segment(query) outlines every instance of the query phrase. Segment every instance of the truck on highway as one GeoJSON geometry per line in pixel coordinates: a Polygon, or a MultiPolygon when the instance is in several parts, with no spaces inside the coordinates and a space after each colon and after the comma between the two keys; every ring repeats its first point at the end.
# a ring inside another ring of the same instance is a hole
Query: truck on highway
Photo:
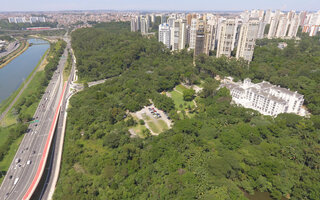
{"type": "Polygon", "coordinates": [[[19,179],[20,178],[16,178],[14,182],[14,185],[16,185],[19,179]]]}

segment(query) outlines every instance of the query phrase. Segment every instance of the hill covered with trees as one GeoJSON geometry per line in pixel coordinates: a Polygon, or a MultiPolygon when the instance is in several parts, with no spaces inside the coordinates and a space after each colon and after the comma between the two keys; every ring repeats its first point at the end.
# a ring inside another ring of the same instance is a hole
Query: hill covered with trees
{"type": "MultiPolygon", "coordinates": [[[[275,49],[272,41],[261,41],[261,47],[257,48],[254,61],[248,66],[245,62],[231,59],[200,56],[197,60],[196,67],[193,66],[193,54],[186,51],[172,53],[154,39],[147,39],[136,33],[131,33],[123,29],[109,31],[101,25],[97,28],[78,29],[72,35],[72,45],[76,54],[80,80],[84,82],[112,77],[103,84],[88,88],[72,97],[70,102],[61,173],[53,199],[245,199],[242,190],[252,193],[256,190],[269,192],[273,198],[278,199],[284,197],[294,199],[320,199],[320,132],[320,118],[316,110],[311,110],[314,114],[309,119],[290,114],[282,114],[275,118],[263,116],[252,110],[243,108],[230,104],[231,98],[227,89],[216,90],[219,83],[212,78],[216,75],[230,75],[240,79],[248,76],[256,81],[264,79],[274,82],[281,79],[279,71],[288,67],[287,76],[293,79],[298,76],[298,71],[305,71],[305,77],[319,84],[319,80],[306,70],[300,70],[299,65],[289,66],[289,61],[298,57],[292,55],[291,59],[286,58],[284,51],[276,55],[280,58],[272,62],[268,60],[275,49]],[[144,139],[130,137],[128,130],[133,121],[127,115],[127,111],[137,111],[149,103],[148,99],[156,100],[157,104],[167,111],[175,123],[173,128],[156,137],[152,136],[144,139]],[[180,119],[170,98],[158,93],[171,90],[181,82],[198,83],[203,80],[204,89],[196,99],[198,105],[192,118],[180,119]],[[269,70],[260,77],[258,73],[265,68],[269,70]],[[260,70],[259,63],[264,63],[260,70]]],[[[313,59],[308,69],[319,70],[317,45],[312,41],[308,47],[313,59]]],[[[307,94],[314,92],[313,84],[299,89],[296,85],[292,86],[310,98],[307,94]]],[[[303,37],[300,43],[291,47],[295,49],[300,47],[304,40],[314,40],[303,37]]],[[[315,99],[314,106],[320,106],[315,99]]],[[[310,108],[311,101],[306,104],[310,108]]],[[[294,53],[303,53],[302,50],[294,53]]]]}

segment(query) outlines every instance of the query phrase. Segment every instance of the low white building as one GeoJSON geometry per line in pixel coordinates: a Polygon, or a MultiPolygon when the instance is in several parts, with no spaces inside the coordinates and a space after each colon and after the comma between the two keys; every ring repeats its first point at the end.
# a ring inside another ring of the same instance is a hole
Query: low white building
{"type": "Polygon", "coordinates": [[[294,113],[302,116],[306,116],[306,110],[302,108],[304,100],[303,95],[297,93],[281,87],[273,85],[268,82],[264,81],[260,83],[255,84],[251,82],[251,80],[247,78],[243,82],[234,82],[230,79],[224,79],[222,82],[221,87],[225,87],[229,89],[233,100],[236,104],[241,105],[246,108],[250,108],[259,111],[261,114],[266,115],[276,116],[281,113],[294,113]]]}

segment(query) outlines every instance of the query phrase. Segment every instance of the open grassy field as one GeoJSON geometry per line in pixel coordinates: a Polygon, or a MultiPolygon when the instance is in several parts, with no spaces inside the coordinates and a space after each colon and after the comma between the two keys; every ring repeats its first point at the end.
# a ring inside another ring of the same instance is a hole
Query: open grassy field
{"type": "Polygon", "coordinates": [[[188,89],[184,86],[180,84],[181,85],[177,85],[175,88],[176,90],[182,93],[186,90],[188,89]]]}
{"type": "Polygon", "coordinates": [[[158,134],[167,130],[168,130],[168,126],[167,125],[163,120],[159,119],[155,121],[150,120],[152,121],[148,121],[146,122],[150,128],[154,133],[158,134]]]}
{"type": "Polygon", "coordinates": [[[145,125],[142,125],[138,124],[134,127],[133,128],[134,132],[141,138],[145,138],[146,137],[145,132],[147,129],[145,125]]]}
{"type": "Polygon", "coordinates": [[[190,104],[190,106],[194,106],[194,103],[192,101],[188,102],[183,100],[183,94],[182,94],[177,91],[173,91],[171,92],[170,92],[172,100],[173,99],[175,104],[175,108],[178,110],[185,110],[190,104]],[[181,107],[180,105],[182,105],[182,109],[181,107]]]}

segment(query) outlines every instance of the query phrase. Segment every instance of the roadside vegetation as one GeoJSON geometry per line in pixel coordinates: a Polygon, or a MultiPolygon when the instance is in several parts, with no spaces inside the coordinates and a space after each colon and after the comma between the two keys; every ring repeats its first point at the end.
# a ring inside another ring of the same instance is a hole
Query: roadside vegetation
{"type": "Polygon", "coordinates": [[[275,199],[287,198],[294,199],[320,199],[320,148],[319,83],[319,61],[320,51],[319,36],[311,38],[303,36],[301,42],[288,41],[291,45],[282,51],[276,49],[277,41],[265,40],[259,42],[250,66],[243,60],[199,56],[194,67],[192,53],[184,50],[172,53],[154,38],[148,39],[137,33],[130,33],[120,24],[117,32],[113,22],[112,31],[108,30],[108,24],[100,24],[98,28],[78,29],[72,33],[72,44],[77,60],[78,74],[81,80],[86,82],[117,76],[103,84],[87,88],[73,96],[70,101],[61,172],[53,199],[234,199],[238,200],[245,199],[242,189],[252,194],[256,191],[267,191],[275,199]],[[231,104],[231,97],[228,90],[224,88],[216,90],[220,83],[213,79],[216,75],[225,76],[232,76],[238,79],[249,77],[255,81],[268,80],[275,84],[280,84],[305,95],[306,105],[312,113],[310,119],[291,114],[282,114],[275,118],[260,115],[258,112],[231,104]],[[159,135],[143,138],[131,138],[128,130],[138,122],[126,115],[127,111],[135,112],[149,104],[149,98],[153,101],[156,107],[167,112],[174,123],[173,128],[159,135]],[[195,99],[197,106],[193,117],[181,118],[175,114],[180,108],[181,101],[189,101],[190,94],[186,92],[185,96],[171,98],[160,93],[172,90],[182,82],[190,85],[202,82],[203,90],[195,99]]]}
{"type": "Polygon", "coordinates": [[[29,43],[25,40],[21,40],[20,45],[17,49],[8,55],[1,58],[0,59],[0,68],[4,67],[6,65],[12,61],[12,60],[20,55],[25,51],[28,49],[29,45],[29,43]]]}
{"type": "Polygon", "coordinates": [[[52,76],[52,75],[58,64],[60,56],[61,56],[66,45],[64,41],[61,40],[56,43],[52,44],[51,45],[48,57],[48,63],[46,66],[44,71],[38,71],[29,85],[24,91],[14,106],[7,115],[4,120],[5,121],[0,123],[5,126],[0,127],[0,164],[1,168],[0,181],[2,181],[4,175],[8,167],[14,156],[14,147],[12,147],[13,144],[17,145],[21,144],[16,140],[21,138],[26,131],[29,123],[32,119],[34,113],[40,101],[42,95],[52,76]]]}
{"type": "Polygon", "coordinates": [[[63,73],[63,80],[66,81],[67,81],[70,74],[71,73],[72,63],[71,53],[69,51],[68,53],[67,62],[66,62],[63,73]]]}

